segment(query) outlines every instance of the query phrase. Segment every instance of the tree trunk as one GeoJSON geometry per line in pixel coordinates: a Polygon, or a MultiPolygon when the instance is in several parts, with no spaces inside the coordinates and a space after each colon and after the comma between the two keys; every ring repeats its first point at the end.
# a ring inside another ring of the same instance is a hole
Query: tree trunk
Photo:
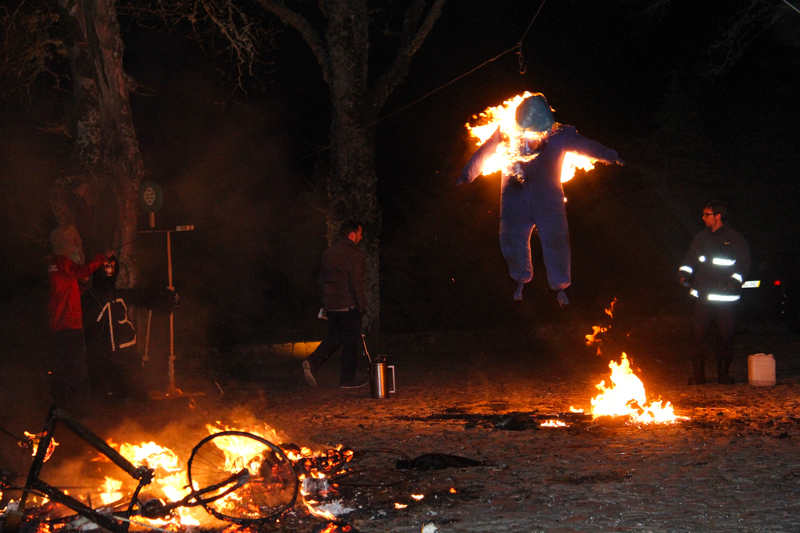
{"type": "Polygon", "coordinates": [[[73,109],[67,120],[74,142],[70,175],[57,181],[51,192],[51,201],[58,222],[75,224],[82,237],[88,256],[116,247],[120,270],[118,287],[130,287],[135,284],[137,276],[133,243],[136,235],[137,211],[137,191],[143,175],[143,164],[130,110],[128,78],[123,69],[123,46],[115,10],[115,0],[58,0],[63,11],[62,30],[66,36],[72,73],[73,109]]]}
{"type": "Polygon", "coordinates": [[[376,196],[377,178],[375,166],[374,126],[380,107],[371,105],[373,101],[367,86],[367,60],[369,15],[366,2],[357,0],[328,3],[328,25],[326,36],[330,65],[328,83],[330,88],[333,113],[331,128],[331,142],[332,164],[327,184],[329,201],[327,217],[328,225],[328,239],[331,244],[342,222],[351,218],[362,222],[364,230],[363,241],[367,257],[365,268],[368,302],[365,325],[375,334],[379,334],[380,295],[379,290],[379,237],[381,230],[381,211],[376,196]]]}
{"type": "Polygon", "coordinates": [[[376,335],[380,333],[379,315],[380,303],[379,280],[379,236],[381,232],[381,213],[376,194],[377,176],[375,170],[374,128],[370,126],[364,128],[363,124],[370,124],[375,121],[368,119],[360,121],[362,124],[353,124],[353,113],[341,109],[334,100],[334,117],[331,128],[332,166],[327,182],[329,203],[327,215],[329,244],[333,243],[338,233],[341,223],[347,220],[359,220],[363,225],[363,243],[367,256],[365,268],[365,276],[368,298],[365,326],[376,335]]]}

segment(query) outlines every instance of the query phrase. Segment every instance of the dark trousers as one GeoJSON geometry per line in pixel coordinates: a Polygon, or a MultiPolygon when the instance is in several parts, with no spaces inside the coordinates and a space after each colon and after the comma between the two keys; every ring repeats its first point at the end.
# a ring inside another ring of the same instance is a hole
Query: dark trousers
{"type": "Polygon", "coordinates": [[[89,363],[89,371],[93,392],[97,396],[102,395],[105,400],[128,400],[143,401],[148,398],[146,380],[136,346],[134,345],[112,353],[104,352],[97,347],[88,346],[87,358],[89,363]]]}
{"type": "Polygon", "coordinates": [[[322,365],[338,348],[342,346],[340,385],[349,384],[355,378],[359,347],[362,320],[361,314],[357,309],[346,311],[327,311],[328,325],[328,335],[317,348],[308,358],[313,372],[317,371],[322,365]]]}
{"type": "Polygon", "coordinates": [[[710,351],[710,343],[712,328],[712,324],[716,324],[719,340],[716,352],[716,360],[730,364],[733,359],[733,352],[732,341],[736,325],[736,304],[730,303],[709,303],[698,301],[695,307],[693,319],[693,360],[702,362],[706,360],[710,351]]]}
{"type": "Polygon", "coordinates": [[[54,402],[57,406],[67,408],[79,408],[88,401],[90,394],[90,386],[83,329],[75,330],[61,330],[53,334],[54,351],[56,358],[50,375],[51,387],[54,402]]]}

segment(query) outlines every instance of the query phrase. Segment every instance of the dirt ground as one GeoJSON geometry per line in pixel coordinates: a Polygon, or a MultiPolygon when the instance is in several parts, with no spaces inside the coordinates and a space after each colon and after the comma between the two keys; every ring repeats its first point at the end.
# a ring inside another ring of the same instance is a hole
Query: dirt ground
{"type": "MultiPolygon", "coordinates": [[[[337,359],[319,372],[319,387],[313,389],[304,382],[299,360],[270,356],[266,347],[250,346],[214,353],[179,366],[178,385],[188,392],[204,395],[155,401],[146,406],[97,406],[81,420],[103,437],[120,441],[152,438],[186,458],[194,444],[207,433],[204,423],[217,420],[234,427],[267,423],[286,441],[320,450],[341,444],[358,451],[371,451],[362,460],[378,487],[342,487],[341,504],[354,510],[340,519],[359,532],[413,532],[432,522],[441,532],[700,531],[798,531],[800,519],[800,339],[779,325],[759,324],[736,336],[735,385],[686,386],[688,337],[682,319],[652,319],[616,325],[616,336],[606,340],[601,357],[582,344],[587,324],[561,324],[518,332],[490,331],[384,338],[383,349],[397,369],[397,393],[384,400],[372,400],[367,389],[339,390],[337,359]],[[685,420],[669,425],[642,426],[608,422],[560,428],[497,429],[489,416],[519,412],[549,414],[589,407],[597,383],[609,377],[608,361],[619,358],[620,348],[627,352],[650,397],[670,401],[685,420]],[[413,457],[428,453],[452,454],[484,462],[486,466],[410,472],[403,478],[392,472],[398,453],[413,457]],[[778,366],[778,384],[772,388],[747,385],[746,354],[760,352],[774,353],[778,366]],[[232,369],[228,375],[202,371],[212,366],[232,369]],[[488,415],[477,424],[466,415],[488,415]]],[[[317,532],[326,526],[326,521],[309,516],[300,504],[279,523],[262,526],[264,531],[317,532]]],[[[88,455],[65,435],[63,458],[54,460],[53,471],[86,461],[88,455]]],[[[47,411],[44,399],[30,405],[27,428],[39,428],[47,411]]],[[[3,469],[23,471],[26,459],[5,447],[3,469]]],[[[19,432],[20,418],[6,416],[2,425],[19,432]]],[[[73,478],[88,471],[72,469],[73,478]]]]}

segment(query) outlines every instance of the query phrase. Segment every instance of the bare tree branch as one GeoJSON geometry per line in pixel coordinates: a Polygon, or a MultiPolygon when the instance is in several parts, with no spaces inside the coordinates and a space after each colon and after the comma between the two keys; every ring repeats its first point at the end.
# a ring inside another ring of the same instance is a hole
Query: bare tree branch
{"type": "Polygon", "coordinates": [[[414,0],[407,10],[403,27],[403,38],[401,46],[392,65],[380,78],[372,91],[373,105],[380,108],[397,85],[403,80],[406,75],[413,56],[419,49],[440,16],[446,0],[435,0],[423,22],[419,24],[425,5],[424,0],[414,0]]]}
{"type": "MultiPolygon", "coordinates": [[[[305,17],[288,7],[283,0],[255,0],[266,9],[274,14],[285,24],[289,25],[298,30],[311,49],[322,69],[324,78],[327,83],[331,80],[331,66],[328,51],[322,38],[305,17]]],[[[320,8],[324,15],[326,12],[320,0],[320,8]]]]}
{"type": "Polygon", "coordinates": [[[784,13],[782,9],[777,9],[773,3],[763,0],[751,0],[750,4],[736,14],[729,29],[711,47],[712,54],[716,53],[721,55],[721,59],[715,60],[707,70],[707,74],[714,76],[722,74],[738,61],[745,51],[756,39],[782,19],[784,13]]]}
{"type": "Polygon", "coordinates": [[[262,27],[258,18],[251,18],[245,10],[234,0],[125,0],[116,8],[119,13],[129,15],[142,25],[153,19],[165,24],[170,30],[185,21],[191,26],[194,38],[202,49],[211,55],[218,55],[220,51],[213,52],[206,47],[216,45],[220,36],[223,43],[221,52],[227,52],[235,73],[232,77],[236,84],[237,89],[244,91],[245,77],[256,78],[255,67],[259,62],[263,49],[268,49],[272,40],[271,32],[262,27]]]}
{"type": "Polygon", "coordinates": [[[54,60],[66,60],[66,50],[62,37],[58,30],[59,16],[55,3],[47,1],[34,3],[29,3],[23,0],[11,12],[7,6],[3,6],[0,12],[0,85],[4,86],[0,94],[15,92],[29,95],[34,82],[43,75],[50,77],[57,89],[66,77],[54,64],[54,60]]]}

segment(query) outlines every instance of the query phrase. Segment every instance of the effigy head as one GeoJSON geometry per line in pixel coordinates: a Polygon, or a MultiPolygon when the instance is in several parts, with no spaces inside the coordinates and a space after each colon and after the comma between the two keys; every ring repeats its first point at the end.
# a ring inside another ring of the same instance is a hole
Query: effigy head
{"type": "Polygon", "coordinates": [[[552,111],[543,94],[537,93],[524,99],[517,108],[515,118],[518,126],[524,130],[530,130],[538,132],[545,132],[550,130],[555,122],[552,111]]]}

